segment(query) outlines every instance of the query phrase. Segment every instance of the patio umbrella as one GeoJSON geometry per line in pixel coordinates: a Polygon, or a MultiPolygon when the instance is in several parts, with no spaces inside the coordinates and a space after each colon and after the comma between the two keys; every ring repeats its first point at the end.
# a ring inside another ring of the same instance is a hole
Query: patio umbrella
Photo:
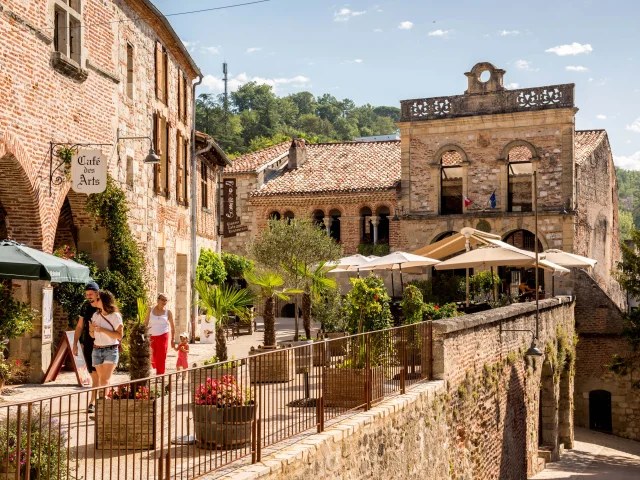
{"type": "Polygon", "coordinates": [[[77,283],[87,283],[92,281],[88,267],[69,260],[63,259],[26,246],[10,240],[1,240],[0,245],[0,278],[5,278],[19,280],[46,280],[58,283],[66,282],[77,283]]]}
{"type": "MultiPolygon", "coordinates": [[[[562,251],[557,249],[549,249],[544,252],[545,256],[545,259],[563,267],[576,268],[593,268],[598,261],[582,256],[562,251]]],[[[555,277],[552,277],[552,295],[555,295],[555,277]]]]}
{"type": "Polygon", "coordinates": [[[399,270],[400,274],[401,287],[403,290],[402,279],[402,270],[403,266],[406,268],[423,267],[435,265],[440,263],[438,260],[405,252],[398,251],[371,261],[360,269],[365,270],[391,270],[392,288],[392,296],[394,295],[393,270],[399,270]]]}
{"type": "Polygon", "coordinates": [[[360,254],[355,254],[355,255],[344,257],[334,262],[329,262],[325,265],[330,266],[335,266],[336,268],[327,273],[338,273],[348,271],[354,271],[358,272],[359,277],[359,271],[361,267],[370,263],[370,259],[367,257],[360,254]]]}

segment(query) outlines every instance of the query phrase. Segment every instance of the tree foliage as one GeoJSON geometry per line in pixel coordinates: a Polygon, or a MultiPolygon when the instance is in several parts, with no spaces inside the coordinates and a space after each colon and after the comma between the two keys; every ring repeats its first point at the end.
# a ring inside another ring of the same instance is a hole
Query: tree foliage
{"type": "Polygon", "coordinates": [[[253,261],[245,257],[226,252],[222,252],[222,258],[227,276],[227,278],[234,279],[243,278],[246,272],[251,272],[254,270],[255,266],[253,261]]]}
{"type": "Polygon", "coordinates": [[[198,281],[203,281],[208,284],[213,285],[220,285],[227,279],[227,273],[223,259],[215,252],[209,249],[201,248],[200,254],[196,271],[196,277],[198,281]]]}
{"type": "Polygon", "coordinates": [[[300,92],[283,97],[277,97],[270,86],[249,82],[230,94],[228,109],[224,109],[224,99],[223,95],[201,94],[196,101],[196,128],[212,136],[229,155],[234,156],[262,149],[294,137],[300,137],[312,142],[351,141],[358,136],[393,134],[397,131],[395,124],[400,119],[400,108],[388,106],[374,107],[368,104],[357,107],[352,100],[347,98],[340,100],[328,93],[317,97],[306,91],[300,92]]]}
{"type": "Polygon", "coordinates": [[[39,317],[39,312],[23,302],[16,300],[13,296],[10,286],[3,282],[0,282],[0,320],[0,340],[5,339],[15,339],[33,330],[33,325],[39,317]]]}
{"type": "Polygon", "coordinates": [[[618,189],[619,224],[621,235],[621,240],[630,239],[629,233],[629,214],[631,214],[631,228],[640,228],[640,171],[632,170],[625,170],[620,168],[616,168],[616,172],[618,189]]]}
{"type": "Polygon", "coordinates": [[[390,298],[387,293],[384,283],[381,278],[372,273],[364,278],[349,278],[353,288],[346,297],[344,307],[348,316],[348,331],[353,334],[385,329],[390,327],[392,317],[390,307],[390,298]]]}

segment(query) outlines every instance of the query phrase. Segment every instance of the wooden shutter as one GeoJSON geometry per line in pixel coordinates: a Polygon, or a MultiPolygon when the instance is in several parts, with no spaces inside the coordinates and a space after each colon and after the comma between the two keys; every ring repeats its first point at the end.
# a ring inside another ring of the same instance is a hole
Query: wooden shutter
{"type": "Polygon", "coordinates": [[[178,130],[176,137],[176,146],[177,150],[176,163],[176,198],[178,202],[184,202],[183,193],[182,183],[184,180],[183,165],[182,158],[182,138],[180,133],[178,130]]]}
{"type": "Polygon", "coordinates": [[[182,86],[183,90],[182,95],[182,103],[183,101],[182,110],[182,120],[186,125],[187,115],[187,80],[185,75],[183,73],[182,78],[182,86]]]}
{"type": "Polygon", "coordinates": [[[169,183],[170,163],[170,157],[169,138],[170,126],[169,122],[165,119],[163,119],[163,144],[164,150],[162,158],[163,171],[162,176],[162,186],[163,192],[169,199],[170,193],[169,183]]]}
{"type": "Polygon", "coordinates": [[[183,86],[184,80],[182,75],[180,71],[178,74],[178,115],[180,120],[183,120],[183,86]]]}
{"type": "Polygon", "coordinates": [[[189,194],[189,165],[190,157],[189,148],[189,144],[186,138],[185,138],[182,145],[183,151],[183,166],[184,188],[184,197],[186,202],[188,202],[189,194]]]}
{"type": "MultiPolygon", "coordinates": [[[[156,113],[154,113],[153,118],[153,138],[154,148],[158,156],[162,157],[161,144],[161,133],[160,116],[156,113]]],[[[154,164],[154,191],[157,195],[160,190],[160,176],[161,164],[154,164]]]]}
{"type": "Polygon", "coordinates": [[[164,69],[164,65],[163,48],[161,42],[156,42],[155,59],[155,69],[156,91],[156,96],[158,100],[163,101],[164,99],[164,93],[165,83],[163,71],[164,69]]]}
{"type": "Polygon", "coordinates": [[[163,47],[163,53],[162,51],[163,59],[163,75],[164,95],[163,99],[165,104],[168,106],[169,85],[168,72],[169,68],[168,61],[168,54],[166,48],[163,47]]]}

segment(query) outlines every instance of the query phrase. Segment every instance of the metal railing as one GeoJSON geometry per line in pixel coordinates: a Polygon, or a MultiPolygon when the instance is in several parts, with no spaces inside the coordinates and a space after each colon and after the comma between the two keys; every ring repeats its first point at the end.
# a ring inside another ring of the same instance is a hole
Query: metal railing
{"type": "Polygon", "coordinates": [[[426,322],[417,324],[261,352],[242,359],[200,367],[141,380],[44,398],[22,403],[0,406],[0,479],[187,479],[260,461],[265,454],[339,421],[348,413],[358,409],[368,409],[383,398],[402,393],[413,384],[432,378],[432,324],[426,322]],[[93,391],[98,395],[95,413],[86,412],[93,391]],[[222,408],[205,404],[215,398],[220,403],[234,403],[238,405],[222,408]]]}

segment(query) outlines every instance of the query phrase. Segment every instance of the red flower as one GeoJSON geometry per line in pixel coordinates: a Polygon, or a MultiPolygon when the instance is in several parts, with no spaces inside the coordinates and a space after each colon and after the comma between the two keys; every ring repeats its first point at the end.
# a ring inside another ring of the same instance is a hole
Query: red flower
{"type": "Polygon", "coordinates": [[[21,367],[21,363],[20,360],[16,360],[15,363],[15,365],[19,367],[20,365],[21,367]]]}
{"type": "Polygon", "coordinates": [[[379,298],[380,297],[376,294],[374,297],[374,301],[375,299],[377,301],[379,298]]]}
{"type": "Polygon", "coordinates": [[[436,309],[434,310],[439,310],[440,308],[440,307],[436,305],[434,308],[436,309]]]}

